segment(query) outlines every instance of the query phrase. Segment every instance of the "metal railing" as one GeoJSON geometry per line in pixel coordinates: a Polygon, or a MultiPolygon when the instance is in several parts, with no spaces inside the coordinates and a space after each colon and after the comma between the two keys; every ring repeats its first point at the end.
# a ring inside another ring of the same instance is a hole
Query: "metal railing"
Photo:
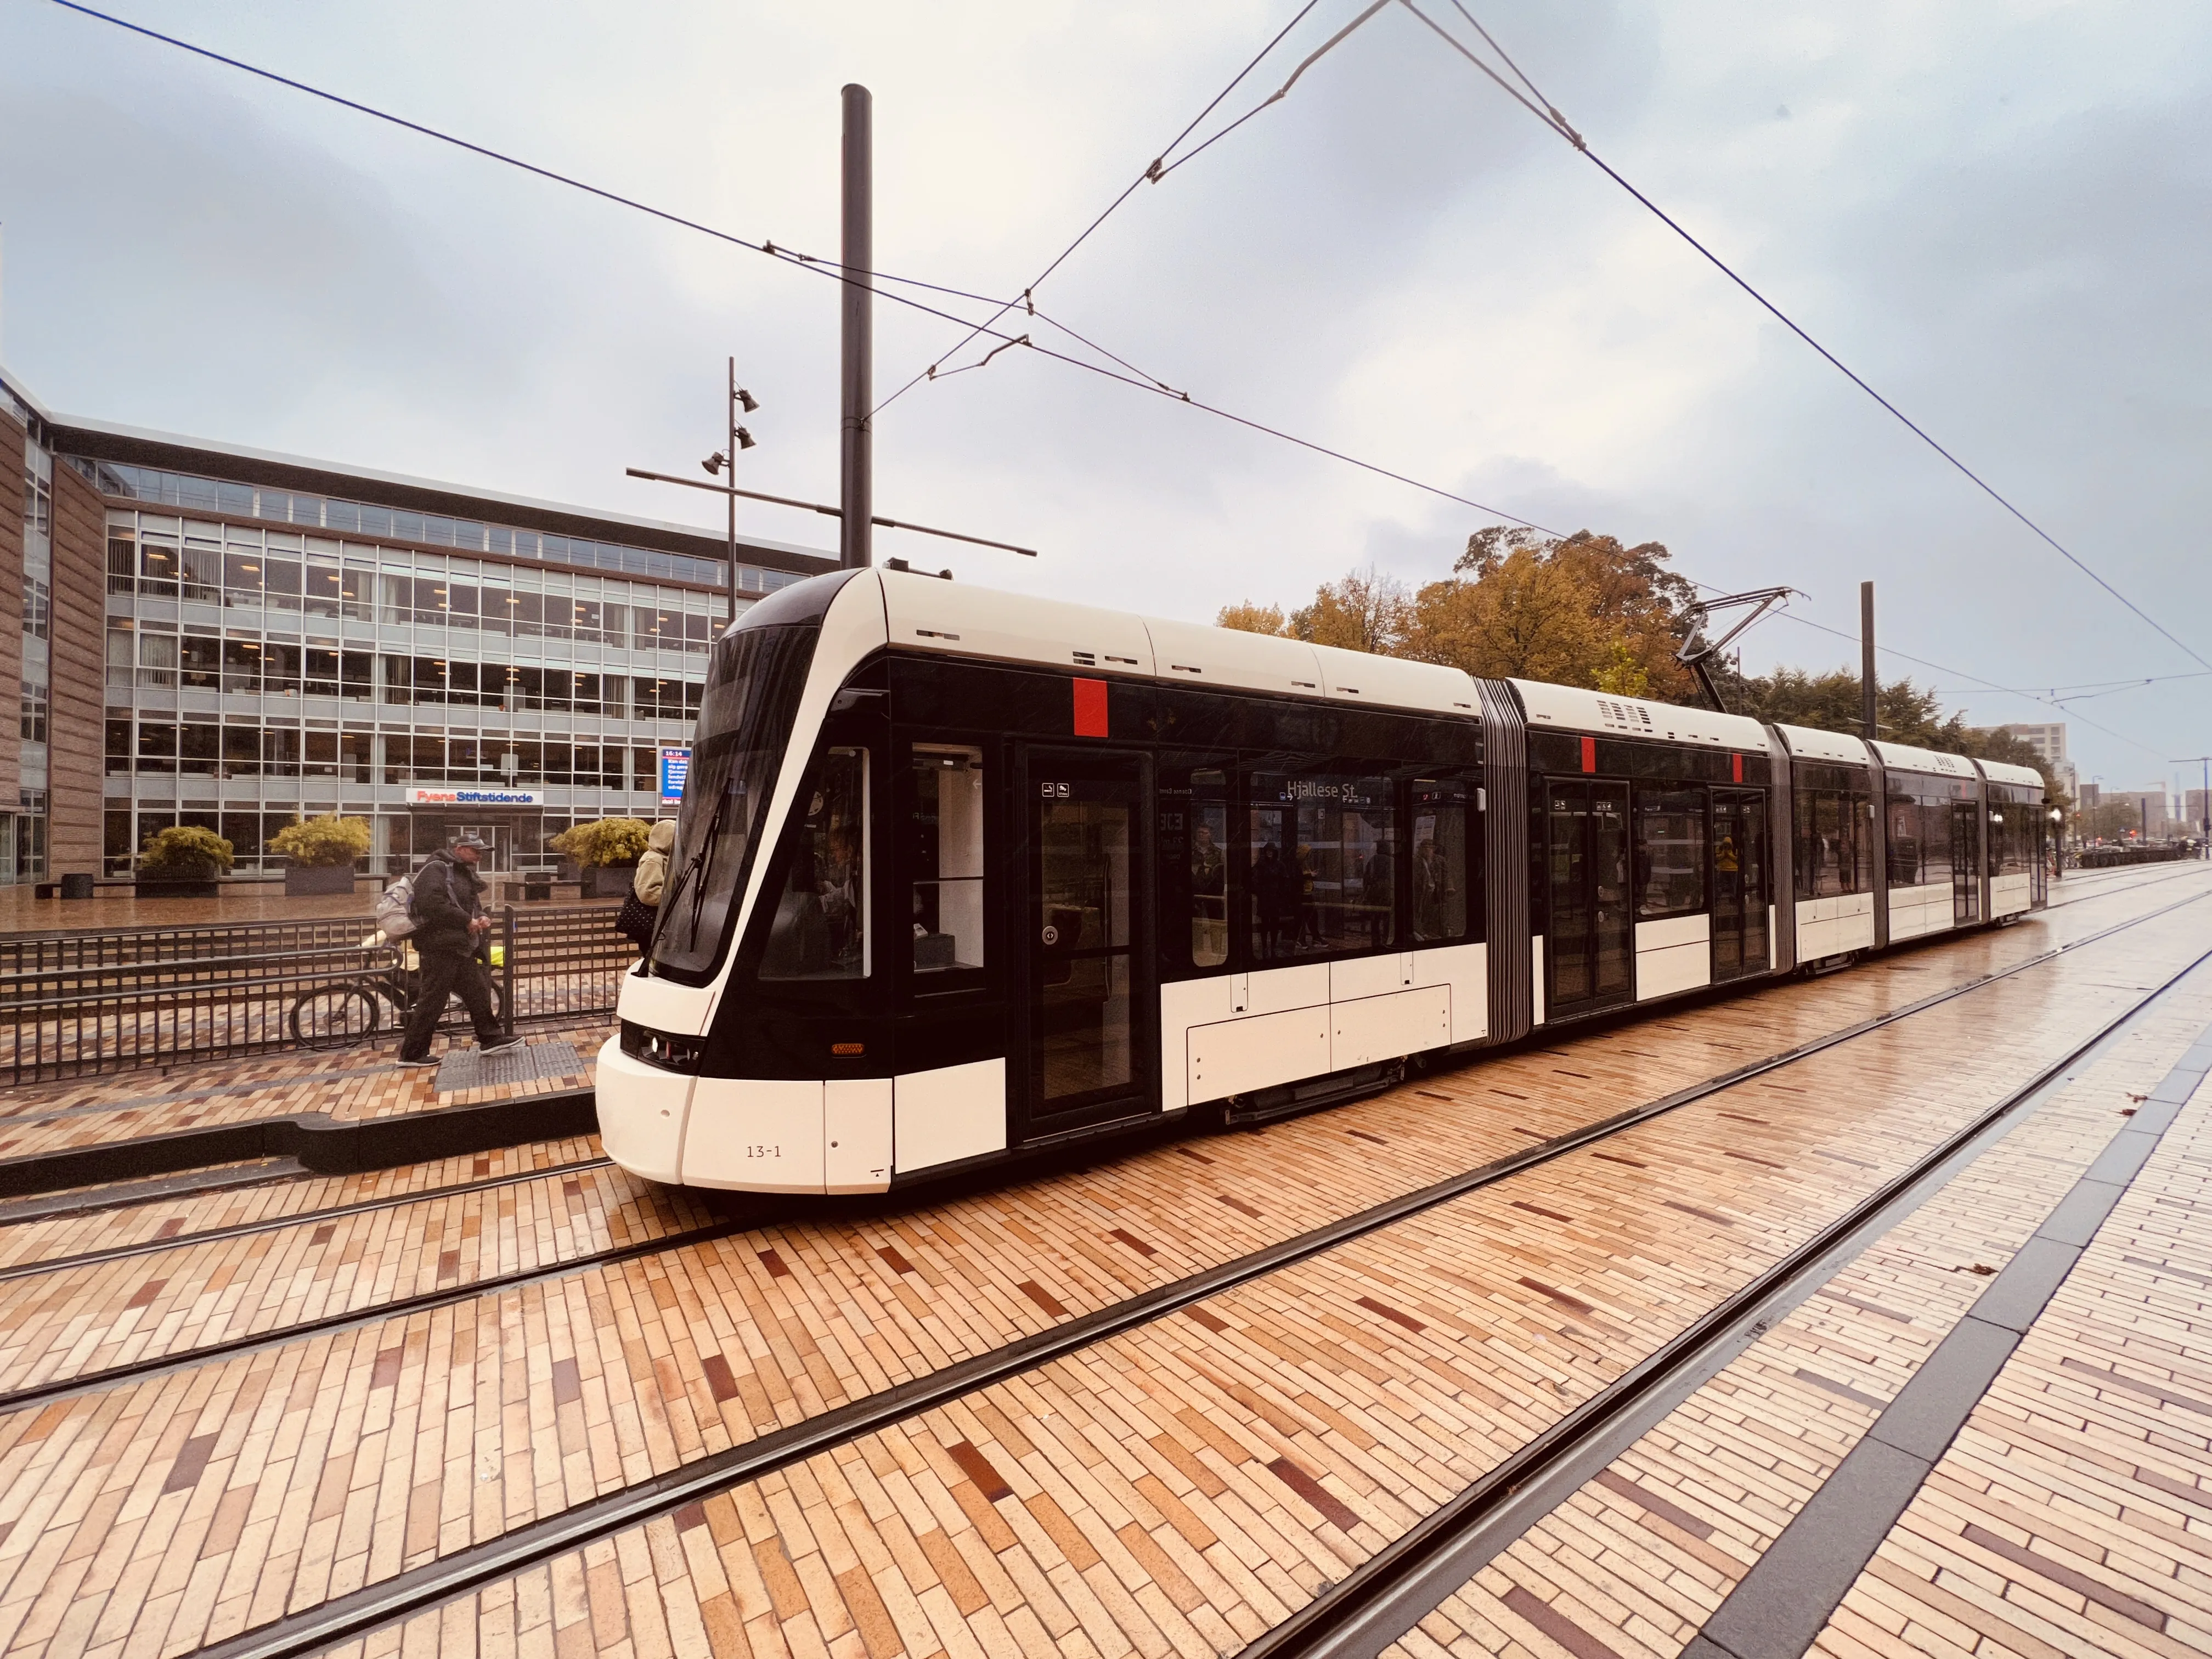
{"type": "MultiPolygon", "coordinates": [[[[0,1076],[16,1085],[142,1066],[248,1056],[301,1048],[291,1012],[304,999],[348,984],[373,982],[403,972],[404,951],[381,940],[366,918],[139,929],[73,937],[0,939],[0,1076]]],[[[505,908],[492,913],[495,963],[507,1025],[611,1015],[635,946],[611,928],[618,906],[596,904],[554,909],[505,908]]],[[[384,1026],[373,1041],[396,1041],[388,1002],[384,1026]]]]}

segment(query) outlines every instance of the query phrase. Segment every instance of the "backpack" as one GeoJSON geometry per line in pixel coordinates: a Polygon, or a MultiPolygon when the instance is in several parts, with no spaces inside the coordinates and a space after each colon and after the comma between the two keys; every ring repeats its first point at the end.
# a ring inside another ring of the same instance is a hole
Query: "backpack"
{"type": "Polygon", "coordinates": [[[415,933],[417,924],[411,913],[416,878],[411,873],[389,884],[376,902],[374,913],[378,927],[387,939],[395,940],[406,938],[415,933]]]}

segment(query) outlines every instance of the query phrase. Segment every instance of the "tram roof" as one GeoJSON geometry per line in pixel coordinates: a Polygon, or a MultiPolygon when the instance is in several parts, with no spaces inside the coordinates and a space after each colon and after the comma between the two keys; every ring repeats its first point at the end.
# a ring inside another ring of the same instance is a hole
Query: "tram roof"
{"type": "Polygon", "coordinates": [[[1852,734],[1778,723],[1776,729],[1781,732],[1793,757],[1863,766],[1869,764],[1869,756],[1864,740],[1852,734]]]}
{"type": "Polygon", "coordinates": [[[2027,786],[2040,790],[2047,787],[2043,775],[2033,768],[2012,763],[1986,760],[1979,763],[1984,772],[1991,781],[2027,786]]]}
{"type": "Polygon", "coordinates": [[[1877,741],[1873,744],[1886,768],[1939,775],[1972,779],[1977,776],[1973,763],[1961,757],[1909,745],[1877,741]]]}
{"type": "Polygon", "coordinates": [[[1510,681],[1519,695],[1531,730],[1550,729],[1608,735],[1626,735],[1751,752],[1764,752],[1768,746],[1765,726],[1747,717],[1611,695],[1583,689],[1516,678],[1510,681]]]}
{"type": "Polygon", "coordinates": [[[913,573],[879,570],[890,642],[896,647],[1074,668],[1104,678],[1135,678],[1206,688],[1225,688],[1475,718],[1480,706],[1474,679],[1456,668],[1310,644],[1306,641],[1139,615],[956,583],[913,573]]]}

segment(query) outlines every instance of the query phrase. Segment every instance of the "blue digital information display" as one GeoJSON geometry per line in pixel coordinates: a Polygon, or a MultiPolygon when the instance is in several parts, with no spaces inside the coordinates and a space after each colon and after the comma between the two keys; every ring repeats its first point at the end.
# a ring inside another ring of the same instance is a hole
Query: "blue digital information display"
{"type": "Polygon", "coordinates": [[[680,804],[688,776],[690,757],[690,746],[663,746],[659,750],[659,790],[662,806],[670,807],[680,804]]]}

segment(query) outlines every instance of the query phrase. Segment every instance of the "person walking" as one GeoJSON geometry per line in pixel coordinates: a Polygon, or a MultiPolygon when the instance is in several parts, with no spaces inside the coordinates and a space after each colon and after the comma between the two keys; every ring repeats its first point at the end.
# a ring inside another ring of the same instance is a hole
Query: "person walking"
{"type": "Polygon", "coordinates": [[[632,890],[616,917],[615,930],[637,945],[641,952],[649,944],[656,923],[658,909],[665,890],[670,858],[677,826],[674,819],[658,820],[649,831],[647,850],[641,857],[633,878],[632,890]]]}
{"type": "Polygon", "coordinates": [[[490,1054],[520,1048],[520,1038],[504,1036],[495,1018],[484,957],[490,923],[480,903],[484,886],[476,870],[486,845],[466,831],[450,847],[434,853],[414,877],[411,913],[416,926],[409,940],[415,946],[420,964],[415,997],[410,1006],[398,1054],[399,1066],[414,1068],[436,1063],[428,1054],[432,1036],[452,994],[459,994],[473,1025],[478,1051],[490,1054]]]}

